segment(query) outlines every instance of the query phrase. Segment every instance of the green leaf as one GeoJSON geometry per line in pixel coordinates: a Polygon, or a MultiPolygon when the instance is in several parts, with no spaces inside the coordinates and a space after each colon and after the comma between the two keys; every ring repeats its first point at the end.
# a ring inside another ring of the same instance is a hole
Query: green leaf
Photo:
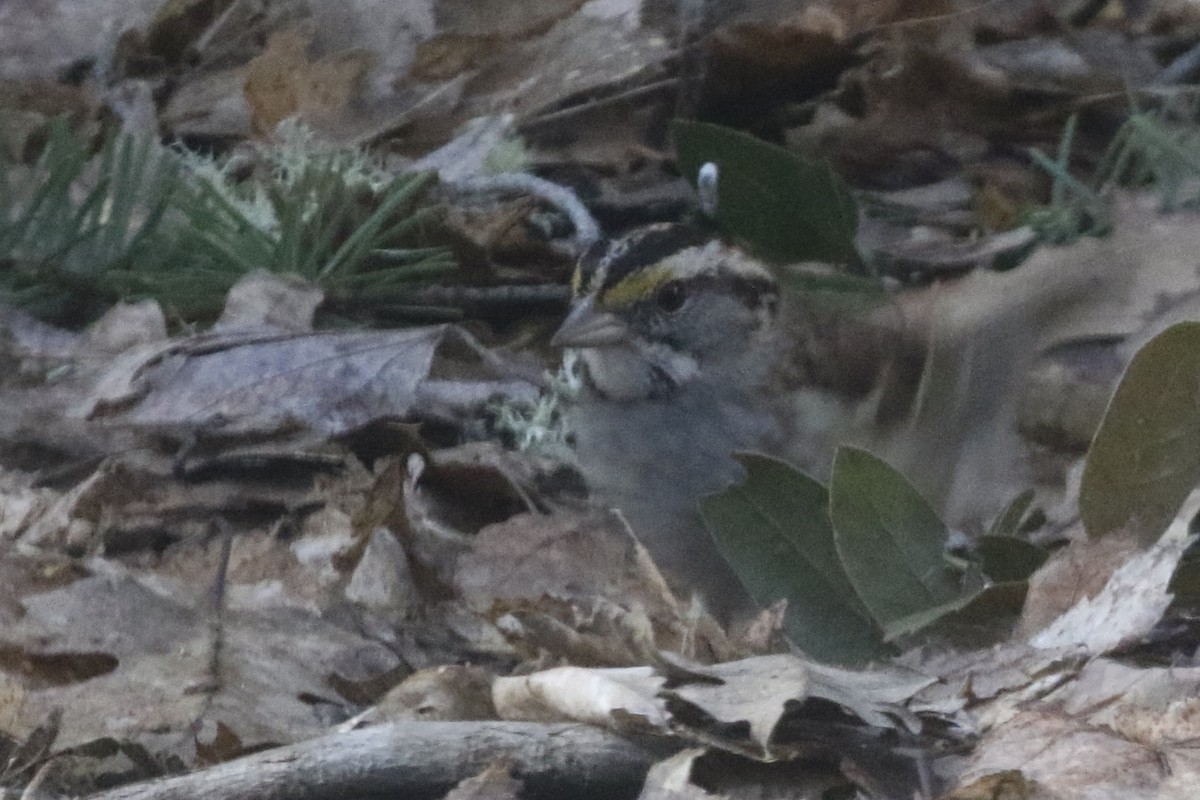
{"type": "Polygon", "coordinates": [[[1133,530],[1145,544],[1158,539],[1190,492],[1200,483],[1200,322],[1187,322],[1173,325],[1143,346],[1129,364],[1114,394],[1087,456],[1080,493],[1080,512],[1086,529],[1091,536],[1102,536],[1118,530],[1133,530]]]}
{"type": "Polygon", "coordinates": [[[906,617],[961,599],[960,583],[944,557],[947,529],[934,511],[901,474],[871,453],[857,448],[841,447],[835,456],[830,484],[830,516],[840,559],[855,590],[878,623],[886,627],[906,617]]]}
{"type": "Polygon", "coordinates": [[[1011,537],[1017,535],[1021,524],[1035,497],[1033,489],[1028,489],[1015,496],[993,523],[986,535],[990,536],[1011,537]]]}
{"type": "Polygon", "coordinates": [[[1178,607],[1193,609],[1200,605],[1200,554],[1193,553],[1190,548],[1183,555],[1176,567],[1175,571],[1170,580],[1167,590],[1174,597],[1173,604],[1178,607]]]}
{"type": "Polygon", "coordinates": [[[748,474],[744,483],[702,501],[701,513],[719,548],[755,600],[765,605],[784,597],[789,601],[784,629],[795,644],[817,659],[843,663],[858,662],[885,654],[881,634],[844,573],[834,543],[827,512],[828,496],[825,487],[785,462],[758,454],[743,454],[738,457],[748,474]]]}
{"type": "Polygon", "coordinates": [[[671,125],[679,171],[694,182],[703,163],[714,162],[719,169],[717,223],[725,234],[743,240],[764,257],[781,261],[819,260],[840,263],[855,263],[859,260],[855,244],[857,209],[847,186],[826,161],[811,160],[741,132],[708,123],[676,120],[671,125]]]}
{"type": "Polygon", "coordinates": [[[987,535],[981,538],[976,546],[983,573],[991,580],[997,582],[1020,581],[1027,580],[1047,559],[1049,555],[1046,550],[1023,539],[1010,536],[987,535]]]}
{"type": "Polygon", "coordinates": [[[886,640],[890,642],[921,631],[931,629],[963,639],[972,646],[979,647],[982,639],[1006,634],[1023,609],[1028,586],[1024,580],[992,584],[965,594],[956,599],[891,622],[886,627],[886,640]]]}

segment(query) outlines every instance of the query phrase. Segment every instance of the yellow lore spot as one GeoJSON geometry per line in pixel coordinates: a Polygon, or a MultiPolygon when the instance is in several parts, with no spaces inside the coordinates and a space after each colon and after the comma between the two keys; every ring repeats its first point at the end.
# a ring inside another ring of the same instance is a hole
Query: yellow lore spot
{"type": "Polygon", "coordinates": [[[657,288],[668,281],[678,277],[677,271],[664,264],[659,264],[631,274],[603,293],[600,298],[601,305],[608,308],[627,306],[645,298],[652,296],[657,288]]]}

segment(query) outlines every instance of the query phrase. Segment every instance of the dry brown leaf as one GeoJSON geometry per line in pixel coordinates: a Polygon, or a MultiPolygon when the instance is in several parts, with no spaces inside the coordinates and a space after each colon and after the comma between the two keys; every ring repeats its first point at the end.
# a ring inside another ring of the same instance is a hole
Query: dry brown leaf
{"type": "Polygon", "coordinates": [[[1000,770],[982,776],[965,785],[961,784],[945,795],[945,800],[1033,800],[1038,796],[1034,782],[1028,779],[1018,770],[1000,770]]]}
{"type": "MultiPolygon", "coordinates": [[[[287,608],[319,613],[339,604],[346,578],[342,565],[358,543],[351,531],[349,519],[343,512],[328,506],[307,516],[294,532],[285,538],[254,530],[238,536],[231,549],[225,577],[226,607],[247,611],[287,608]]],[[[211,591],[214,577],[222,567],[222,539],[212,537],[211,531],[201,528],[196,535],[171,544],[155,561],[153,572],[143,575],[142,580],[158,591],[181,601],[201,604],[211,591]]],[[[133,561],[141,555],[136,551],[127,556],[133,561]]]]}
{"type": "Polygon", "coordinates": [[[550,515],[520,515],[481,530],[472,548],[458,559],[454,580],[456,592],[471,606],[497,619],[509,640],[531,657],[541,650],[579,665],[612,667],[646,663],[658,648],[682,651],[706,661],[731,657],[733,650],[718,626],[699,608],[693,613],[674,597],[646,552],[633,538],[621,517],[612,512],[571,513],[560,511],[550,515]]]}
{"type": "Polygon", "coordinates": [[[652,614],[677,611],[679,604],[643,547],[634,538],[622,517],[613,511],[592,511],[584,513],[561,512],[550,515],[524,514],[481,530],[471,554],[461,559],[455,585],[465,598],[484,607],[497,598],[534,599],[546,596],[566,599],[604,597],[627,606],[640,605],[652,614]]]}
{"type": "Polygon", "coordinates": [[[689,656],[711,660],[713,652],[721,652],[712,643],[713,639],[721,640],[706,630],[681,632],[663,625],[656,630],[654,621],[640,608],[630,609],[601,598],[563,600],[543,596],[535,600],[499,600],[493,604],[490,614],[509,643],[527,658],[536,659],[540,656],[551,656],[579,666],[596,667],[618,667],[644,664],[654,659],[656,649],[685,650],[689,656]]]}
{"type": "Polygon", "coordinates": [[[308,122],[335,121],[363,91],[365,78],[374,61],[373,55],[362,52],[345,52],[312,60],[307,53],[314,33],[300,25],[273,34],[268,41],[267,49],[246,66],[244,92],[250,108],[253,128],[261,136],[271,136],[280,121],[297,115],[308,122]]]}
{"type": "Polygon", "coordinates": [[[1092,27],[1079,30],[1076,35],[1061,38],[1035,36],[994,43],[963,52],[960,56],[973,72],[1002,73],[1014,91],[1034,93],[1099,94],[1145,84],[1157,74],[1159,66],[1144,39],[1128,36],[1120,32],[1092,27]]]}
{"type": "Polygon", "coordinates": [[[584,0],[549,0],[537,3],[513,3],[508,0],[440,0],[434,7],[435,22],[439,31],[471,36],[492,36],[510,39],[525,38],[543,33],[554,24],[572,14],[584,4],[584,0]]]}
{"type": "Polygon", "coordinates": [[[1099,800],[1147,800],[1158,796],[1157,789],[1166,775],[1161,754],[1101,729],[1097,729],[1048,710],[1022,711],[1000,728],[988,734],[977,746],[958,784],[962,792],[988,778],[1022,790],[1032,782],[1038,789],[1032,796],[1038,800],[1066,800],[1083,797],[1099,800]]]}
{"type": "Polygon", "coordinates": [[[52,707],[65,709],[59,746],[68,747],[104,737],[138,741],[154,751],[174,753],[191,762],[195,745],[184,735],[199,719],[223,724],[247,747],[268,742],[293,741],[322,732],[326,724],[318,710],[337,709],[346,703],[327,684],[329,677],[357,665],[383,672],[396,666],[396,655],[380,645],[299,610],[226,611],[216,629],[210,617],[147,588],[141,581],[110,566],[110,576],[85,578],[57,590],[23,597],[26,615],[5,631],[6,650],[22,654],[31,668],[22,681],[27,687],[19,726],[34,724],[52,707]],[[219,654],[214,656],[215,636],[220,636],[219,654]]]}
{"type": "MultiPolygon", "coordinates": [[[[461,101],[447,113],[424,115],[405,134],[414,156],[421,156],[444,143],[469,120],[502,108],[514,111],[526,143],[538,150],[542,158],[568,158],[576,163],[610,165],[622,173],[634,162],[645,160],[647,146],[662,147],[662,128],[675,94],[664,61],[671,55],[671,43],[655,32],[624,24],[621,18],[580,12],[561,19],[539,35],[513,40],[485,32],[496,26],[446,33],[423,43],[412,79],[452,76],[442,84],[449,87],[469,76],[462,88],[461,101]],[[644,85],[653,85],[652,91],[641,91],[644,85]]],[[[534,3],[512,8],[521,14],[539,14],[534,3]]]]}
{"type": "Polygon", "coordinates": [[[617,666],[646,663],[657,649],[676,651],[704,661],[730,659],[738,654],[717,624],[703,610],[682,604],[671,592],[644,548],[634,540],[623,520],[613,512],[559,513],[548,516],[528,514],[482,529],[470,551],[459,559],[455,576],[455,589],[471,606],[496,618],[510,641],[530,655],[543,650],[580,665],[617,666]]]}
{"type": "Polygon", "coordinates": [[[584,516],[524,514],[481,530],[471,551],[460,560],[454,584],[461,596],[476,607],[485,610],[498,598],[536,599],[544,595],[562,598],[584,598],[597,595],[632,601],[639,599],[635,586],[626,585],[634,564],[634,541],[618,517],[612,513],[596,512],[584,516]]]}
{"type": "Polygon", "coordinates": [[[475,67],[486,57],[505,45],[492,37],[442,34],[417,45],[409,75],[419,81],[447,81],[475,67]]]}
{"type": "Polygon", "coordinates": [[[385,528],[377,528],[371,535],[345,589],[346,598],[350,601],[401,620],[411,612],[418,599],[418,590],[414,583],[405,551],[394,535],[385,528]]]}
{"type": "Polygon", "coordinates": [[[492,698],[492,675],[482,668],[462,665],[445,665],[416,671],[386,693],[375,705],[339,726],[339,730],[352,730],[369,725],[398,720],[492,720],[498,718],[492,698]]]}
{"type": "Polygon", "coordinates": [[[493,61],[511,44],[520,40],[542,35],[556,23],[577,11],[584,0],[554,0],[536,3],[514,3],[503,0],[443,0],[434,5],[437,35],[418,44],[410,72],[411,77],[423,81],[446,80],[478,65],[484,60],[493,61]]]}
{"type": "Polygon", "coordinates": [[[749,122],[761,117],[764,108],[812,91],[813,87],[831,83],[834,76],[849,65],[853,57],[853,48],[848,39],[849,32],[842,10],[811,6],[802,11],[772,19],[757,18],[752,9],[750,18],[737,19],[719,27],[711,36],[705,91],[707,103],[720,107],[733,107],[749,122]]]}

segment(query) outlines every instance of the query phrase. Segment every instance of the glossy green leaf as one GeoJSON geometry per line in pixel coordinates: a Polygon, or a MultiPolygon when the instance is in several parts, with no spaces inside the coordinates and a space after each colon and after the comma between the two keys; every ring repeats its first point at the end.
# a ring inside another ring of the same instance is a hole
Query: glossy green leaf
{"type": "Polygon", "coordinates": [[[849,580],[875,620],[885,628],[899,620],[959,600],[962,594],[958,577],[949,567],[943,554],[948,532],[936,513],[903,476],[879,458],[864,450],[841,446],[835,456],[830,484],[830,513],[837,550],[849,580]]]}
{"type": "Polygon", "coordinates": [[[880,632],[841,568],[828,516],[828,496],[824,486],[783,461],[754,453],[739,456],[748,476],[743,483],[702,501],[701,514],[721,551],[755,600],[765,605],[785,597],[789,604],[784,629],[793,642],[813,657],[842,664],[858,662],[885,654],[880,632]]]}
{"type": "Polygon", "coordinates": [[[1200,483],[1200,322],[1186,322],[1173,325],[1143,346],[1128,365],[1087,455],[1080,493],[1080,512],[1088,533],[1098,537],[1122,529],[1132,529],[1146,543],[1155,541],[1166,528],[1189,493],[1200,483]]]}
{"type": "Polygon", "coordinates": [[[748,243],[760,256],[781,261],[815,260],[849,264],[858,261],[855,239],[858,212],[847,186],[827,162],[811,160],[742,132],[711,124],[676,119],[671,125],[679,171],[694,182],[703,163],[714,162],[719,168],[717,224],[725,234],[748,243]]]}

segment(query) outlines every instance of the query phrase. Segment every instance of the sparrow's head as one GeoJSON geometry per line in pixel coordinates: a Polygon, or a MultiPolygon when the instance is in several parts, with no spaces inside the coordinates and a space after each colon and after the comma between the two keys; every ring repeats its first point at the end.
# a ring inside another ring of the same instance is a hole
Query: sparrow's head
{"type": "Polygon", "coordinates": [[[708,241],[698,230],[678,225],[654,225],[637,231],[582,259],[573,278],[573,302],[567,317],[551,341],[558,346],[579,348],[592,385],[603,396],[617,401],[664,397],[697,381],[735,389],[757,383],[764,375],[779,302],[779,288],[768,270],[739,251],[716,241],[708,241]]]}

